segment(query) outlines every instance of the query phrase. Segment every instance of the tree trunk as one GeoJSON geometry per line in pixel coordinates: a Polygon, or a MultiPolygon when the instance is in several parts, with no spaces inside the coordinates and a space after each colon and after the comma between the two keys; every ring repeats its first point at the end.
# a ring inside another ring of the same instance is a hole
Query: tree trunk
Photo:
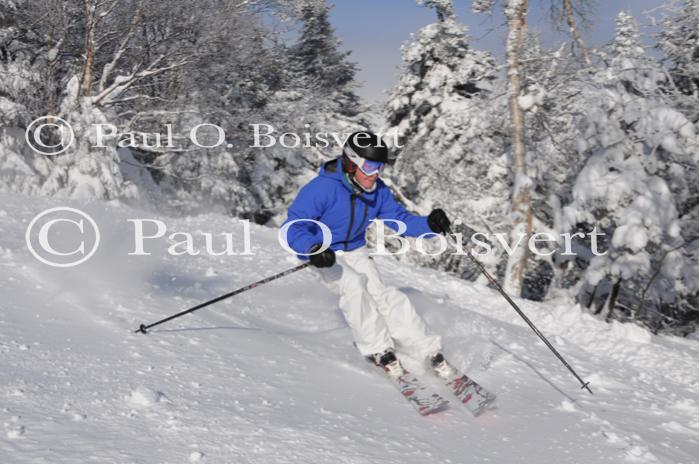
{"type": "Polygon", "coordinates": [[[526,26],[527,0],[509,0],[505,9],[509,29],[506,54],[507,58],[508,102],[511,124],[513,176],[514,182],[511,210],[512,225],[511,238],[514,243],[520,244],[508,258],[505,280],[505,289],[514,295],[521,296],[529,252],[528,241],[532,231],[531,188],[531,182],[527,174],[524,120],[524,113],[519,104],[519,98],[521,91],[520,58],[523,35],[526,26]]]}
{"type": "Polygon", "coordinates": [[[606,322],[610,322],[611,318],[617,299],[620,289],[622,280],[620,279],[615,282],[611,294],[607,303],[608,309],[606,317],[606,322]]]}
{"type": "Polygon", "coordinates": [[[48,97],[46,115],[49,116],[48,123],[54,122],[52,116],[55,115],[55,75],[56,59],[52,54],[55,45],[54,42],[54,36],[53,29],[51,29],[48,34],[47,41],[47,47],[48,51],[46,55],[46,71],[47,99],[48,97]]]}
{"type": "MultiPolygon", "coordinates": [[[[599,282],[594,288],[588,299],[586,306],[589,309],[591,307],[595,300],[597,291],[599,287],[599,282]]],[[[593,313],[596,314],[600,311],[596,309],[597,310],[593,313]]]]}
{"type": "Polygon", "coordinates": [[[575,22],[573,9],[570,0],[562,0],[565,13],[566,17],[566,21],[569,28],[570,32],[581,51],[585,62],[588,66],[591,65],[591,62],[588,51],[582,40],[575,22]]]}
{"type": "Polygon", "coordinates": [[[48,14],[50,18],[47,22],[48,29],[47,34],[47,50],[45,55],[46,65],[47,110],[48,123],[53,123],[53,117],[59,110],[57,102],[58,84],[57,77],[61,56],[61,50],[65,41],[70,28],[68,16],[68,10],[67,0],[63,0],[59,2],[49,2],[45,10],[48,14]]]}
{"type": "Polygon", "coordinates": [[[83,68],[82,80],[81,87],[83,96],[90,96],[92,92],[93,71],[95,56],[95,49],[96,19],[95,12],[96,6],[93,0],[84,0],[86,18],[85,23],[86,30],[85,33],[85,43],[84,50],[85,60],[83,68]]]}

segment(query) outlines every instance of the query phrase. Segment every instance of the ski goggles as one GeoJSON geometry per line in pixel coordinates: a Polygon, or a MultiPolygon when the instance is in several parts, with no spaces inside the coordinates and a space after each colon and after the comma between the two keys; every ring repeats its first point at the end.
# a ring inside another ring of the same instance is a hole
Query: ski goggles
{"type": "Polygon", "coordinates": [[[383,172],[386,163],[366,159],[359,156],[351,147],[347,146],[348,147],[344,147],[343,153],[367,176],[371,176],[375,174],[379,174],[383,172]]]}

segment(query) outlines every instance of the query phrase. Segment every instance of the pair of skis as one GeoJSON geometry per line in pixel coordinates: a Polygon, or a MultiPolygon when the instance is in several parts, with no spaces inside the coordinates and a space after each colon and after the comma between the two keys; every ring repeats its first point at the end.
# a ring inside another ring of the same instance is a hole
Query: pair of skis
{"type": "MultiPolygon", "coordinates": [[[[407,371],[399,377],[391,376],[385,373],[382,366],[375,366],[382,371],[398,389],[406,400],[416,409],[418,413],[424,416],[440,412],[448,408],[449,402],[437,393],[430,392],[420,381],[417,377],[407,371]]],[[[466,375],[455,369],[455,373],[447,379],[437,376],[452,392],[458,401],[464,405],[473,415],[477,416],[487,409],[494,401],[496,396],[488,391],[466,375]]]]}

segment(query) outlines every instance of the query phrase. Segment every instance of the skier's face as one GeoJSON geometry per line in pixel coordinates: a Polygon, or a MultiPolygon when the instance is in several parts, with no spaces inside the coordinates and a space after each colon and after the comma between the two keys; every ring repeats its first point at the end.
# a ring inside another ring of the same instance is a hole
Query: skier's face
{"type": "Polygon", "coordinates": [[[365,174],[358,168],[355,172],[354,178],[359,185],[366,190],[371,190],[379,176],[379,172],[369,176],[365,174]]]}

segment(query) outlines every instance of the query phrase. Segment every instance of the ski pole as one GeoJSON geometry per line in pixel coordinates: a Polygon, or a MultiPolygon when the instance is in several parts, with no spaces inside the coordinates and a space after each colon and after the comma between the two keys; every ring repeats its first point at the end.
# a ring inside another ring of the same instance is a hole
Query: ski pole
{"type": "Polygon", "coordinates": [[[308,262],[282,272],[255,282],[231,292],[220,296],[168,317],[148,325],[142,324],[140,326],[134,333],[139,333],[148,334],[147,330],[153,327],[205,307],[222,300],[233,296],[280,278],[303,269],[311,265],[312,263],[308,262]]]}
{"type": "MultiPolygon", "coordinates": [[[[581,389],[585,389],[591,394],[593,394],[589,386],[589,382],[584,382],[575,371],[566,361],[531,321],[505,291],[493,276],[486,270],[484,266],[471,252],[470,248],[464,247],[464,248],[472,262],[474,263],[487,279],[498,291],[521,317],[563,364],[575,377],[582,385],[581,389]]],[[[458,249],[456,241],[452,236],[451,229],[447,229],[446,237],[452,239],[452,245],[458,249]]]]}

